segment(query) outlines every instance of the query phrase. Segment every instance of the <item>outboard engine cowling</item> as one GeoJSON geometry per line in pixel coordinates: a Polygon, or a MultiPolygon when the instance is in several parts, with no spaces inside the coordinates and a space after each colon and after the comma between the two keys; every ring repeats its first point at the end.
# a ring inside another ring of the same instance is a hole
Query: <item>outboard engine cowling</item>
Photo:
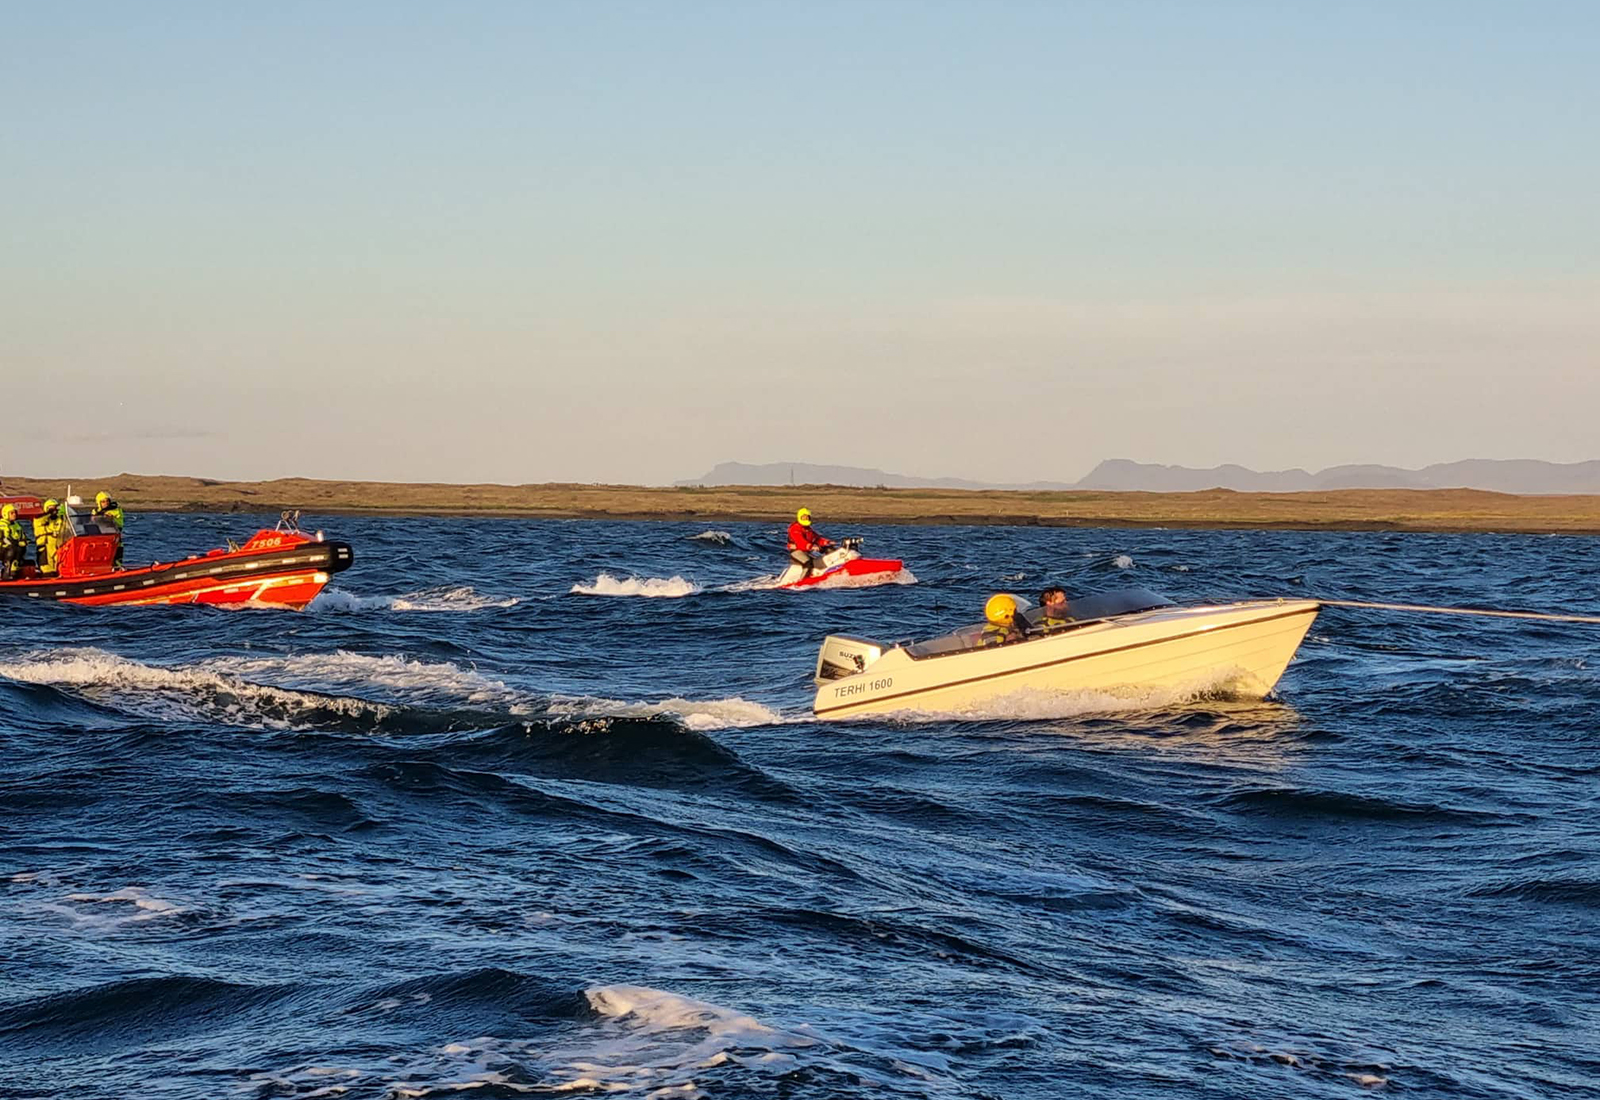
{"type": "Polygon", "coordinates": [[[882,655],[884,648],[883,644],[848,636],[833,635],[826,637],[820,649],[814,680],[819,684],[849,676],[864,671],[882,655]]]}

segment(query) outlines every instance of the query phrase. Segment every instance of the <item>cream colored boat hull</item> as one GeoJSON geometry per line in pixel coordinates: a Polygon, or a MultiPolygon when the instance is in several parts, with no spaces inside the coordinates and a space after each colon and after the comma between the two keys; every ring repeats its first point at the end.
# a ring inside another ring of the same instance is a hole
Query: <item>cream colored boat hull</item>
{"type": "Polygon", "coordinates": [[[898,646],[872,661],[860,672],[821,684],[813,708],[819,718],[894,712],[968,712],[988,702],[1024,691],[1047,692],[1186,690],[1224,690],[1237,697],[1258,698],[1272,691],[1320,610],[1317,602],[1275,600],[1202,607],[1170,607],[1129,615],[1006,646],[915,659],[898,646]]]}

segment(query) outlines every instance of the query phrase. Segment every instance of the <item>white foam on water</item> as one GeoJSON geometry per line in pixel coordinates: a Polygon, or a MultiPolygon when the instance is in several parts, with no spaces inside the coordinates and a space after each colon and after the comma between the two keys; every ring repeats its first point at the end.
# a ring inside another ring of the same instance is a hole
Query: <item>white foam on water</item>
{"type": "Polygon", "coordinates": [[[616,597],[679,598],[696,594],[702,591],[701,586],[678,575],[667,578],[615,577],[603,571],[593,582],[574,584],[569,591],[573,594],[616,597]]]}
{"type": "Polygon", "coordinates": [[[505,683],[449,662],[425,662],[397,654],[370,655],[338,650],[331,653],[309,653],[279,656],[215,658],[197,667],[221,675],[261,679],[289,678],[336,690],[355,690],[378,688],[401,694],[450,697],[475,705],[508,705],[518,697],[505,683]]]}
{"type": "Polygon", "coordinates": [[[690,537],[690,541],[696,541],[705,542],[717,545],[728,545],[732,543],[733,537],[731,533],[726,531],[710,529],[690,537]]]}
{"type": "MultiPolygon", "coordinates": [[[[773,1026],[735,1009],[643,985],[597,985],[583,991],[591,1012],[554,1032],[543,1031],[535,1037],[479,1036],[373,1062],[359,1071],[307,1064],[251,1077],[252,1082],[273,1086],[288,1095],[305,1095],[303,1090],[347,1080],[364,1094],[414,1098],[448,1095],[493,1086],[494,1094],[580,1095],[615,1094],[673,1100],[781,1087],[797,1067],[817,1066],[858,1080],[862,1093],[881,1091],[899,1096],[964,1096],[968,1092],[948,1077],[948,1058],[892,1042],[886,1051],[878,1040],[895,1031],[877,1019],[840,1017],[869,1039],[866,1047],[842,1046],[807,1025],[773,1026]]],[[[936,1021],[940,1034],[962,1021],[936,1021]]]]}
{"type": "Polygon", "coordinates": [[[1112,564],[1118,569],[1125,570],[1133,567],[1135,563],[1132,557],[1126,554],[1119,554],[1112,559],[1112,564]]]}
{"type": "Polygon", "coordinates": [[[701,731],[729,728],[743,728],[781,724],[786,720],[779,714],[764,705],[737,697],[703,701],[673,698],[651,703],[622,701],[591,697],[553,696],[548,705],[553,715],[586,718],[620,717],[631,718],[674,717],[690,729],[701,731]]]}
{"type": "Polygon", "coordinates": [[[439,613],[468,612],[516,606],[522,601],[517,597],[481,594],[469,585],[434,587],[396,596],[362,596],[332,587],[325,588],[307,608],[313,611],[358,612],[373,611],[421,612],[439,613]]]}
{"type": "Polygon", "coordinates": [[[354,717],[383,718],[393,713],[393,707],[356,698],[327,697],[254,683],[203,666],[171,667],[144,664],[92,647],[34,653],[12,662],[0,662],[0,677],[33,684],[72,688],[93,701],[126,709],[131,702],[139,712],[182,719],[199,716],[231,723],[277,729],[299,728],[293,713],[334,712],[354,717]]]}
{"type": "Polygon", "coordinates": [[[721,586],[717,591],[730,592],[740,592],[775,589],[778,585],[782,574],[774,574],[736,582],[721,586]]]}
{"type": "Polygon", "coordinates": [[[29,908],[68,920],[79,931],[112,934],[125,927],[176,916],[190,911],[192,906],[154,896],[139,887],[126,887],[108,894],[81,892],[66,895],[60,902],[46,902],[33,905],[29,908]]]}

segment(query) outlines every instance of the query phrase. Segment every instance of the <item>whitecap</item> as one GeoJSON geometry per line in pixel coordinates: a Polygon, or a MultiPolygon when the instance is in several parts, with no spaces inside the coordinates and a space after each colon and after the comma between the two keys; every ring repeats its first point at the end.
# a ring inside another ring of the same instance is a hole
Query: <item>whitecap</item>
{"type": "Polygon", "coordinates": [[[557,716],[647,718],[666,716],[678,719],[686,727],[699,731],[729,728],[744,728],[780,724],[786,721],[780,714],[761,704],[738,697],[701,701],[673,698],[651,703],[622,701],[591,697],[555,696],[549,702],[550,713],[557,716]]]}
{"type": "Polygon", "coordinates": [[[710,529],[690,537],[689,541],[698,541],[723,546],[730,545],[733,540],[732,534],[726,531],[710,529]]]}
{"type": "Polygon", "coordinates": [[[252,683],[206,667],[168,667],[146,664],[91,647],[30,654],[17,661],[0,662],[0,676],[26,683],[72,688],[94,701],[126,709],[131,701],[142,713],[186,719],[198,714],[232,723],[280,729],[305,728],[298,715],[325,715],[331,711],[353,717],[383,718],[393,713],[393,708],[363,699],[331,697],[252,683]]]}
{"type": "Polygon", "coordinates": [[[667,578],[615,577],[603,571],[593,582],[574,584],[569,591],[573,594],[619,597],[676,598],[697,594],[702,591],[701,586],[678,575],[667,578]]]}
{"type": "Polygon", "coordinates": [[[516,694],[505,683],[449,662],[426,662],[398,654],[370,655],[338,650],[330,653],[310,653],[253,657],[214,658],[198,667],[220,675],[259,678],[286,678],[335,690],[357,690],[379,688],[403,694],[445,696],[478,705],[501,705],[516,699],[516,694]]]}

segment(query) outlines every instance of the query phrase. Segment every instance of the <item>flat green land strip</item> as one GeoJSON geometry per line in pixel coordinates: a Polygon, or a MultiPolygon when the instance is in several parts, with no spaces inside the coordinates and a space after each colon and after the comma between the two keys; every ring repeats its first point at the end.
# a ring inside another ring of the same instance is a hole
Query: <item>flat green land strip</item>
{"type": "Polygon", "coordinates": [[[262,482],[221,482],[207,479],[126,475],[54,480],[10,478],[4,482],[5,493],[60,496],[69,482],[85,500],[104,487],[129,511],[272,512],[293,509],[322,514],[451,515],[681,520],[754,520],[785,524],[799,505],[811,507],[825,531],[828,524],[871,522],[892,523],[1426,531],[1600,534],[1600,496],[1518,496],[1474,490],[1367,490],[1274,494],[1213,490],[1191,493],[1033,492],[842,488],[837,486],[672,488],[564,484],[508,485],[411,484],[285,479],[262,482]]]}

